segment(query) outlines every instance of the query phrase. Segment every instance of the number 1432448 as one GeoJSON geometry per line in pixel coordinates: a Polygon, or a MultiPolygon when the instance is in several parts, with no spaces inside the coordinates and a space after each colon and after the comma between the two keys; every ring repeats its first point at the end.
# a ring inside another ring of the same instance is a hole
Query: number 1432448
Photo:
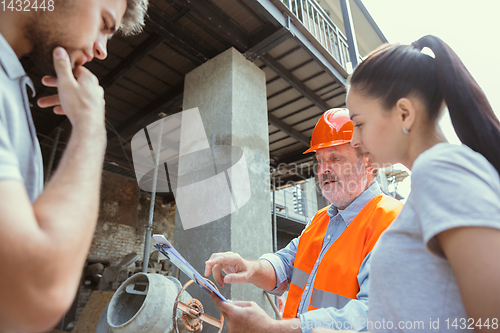
{"type": "Polygon", "coordinates": [[[54,11],[54,0],[1,0],[0,5],[3,11],[18,11],[16,12],[25,11],[54,11]]]}
{"type": "Polygon", "coordinates": [[[496,330],[499,328],[499,318],[491,318],[491,320],[488,318],[482,321],[480,317],[476,322],[473,318],[463,318],[457,319],[456,317],[453,321],[450,319],[446,319],[447,329],[451,329],[452,328],[456,330],[472,329],[479,328],[479,329],[484,328],[496,330]]]}

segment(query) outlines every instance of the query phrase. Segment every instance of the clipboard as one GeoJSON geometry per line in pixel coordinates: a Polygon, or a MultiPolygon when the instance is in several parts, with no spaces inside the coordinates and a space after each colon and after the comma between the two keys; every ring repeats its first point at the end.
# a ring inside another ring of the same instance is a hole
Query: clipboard
{"type": "Polygon", "coordinates": [[[226,298],[216,289],[211,285],[205,281],[205,278],[192,267],[172,245],[168,241],[162,234],[156,234],[152,236],[158,244],[154,246],[157,250],[188,276],[190,278],[201,288],[209,295],[215,293],[222,301],[227,302],[226,298]]]}

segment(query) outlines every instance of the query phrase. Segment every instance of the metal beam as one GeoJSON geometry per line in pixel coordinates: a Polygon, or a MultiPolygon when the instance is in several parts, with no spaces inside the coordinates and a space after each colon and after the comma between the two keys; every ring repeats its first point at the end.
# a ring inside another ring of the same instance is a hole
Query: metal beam
{"type": "Polygon", "coordinates": [[[224,12],[224,11],[208,0],[182,0],[182,3],[188,7],[192,12],[197,13],[199,17],[212,23],[208,26],[230,43],[241,52],[245,51],[250,47],[248,35],[235,23],[231,17],[224,12]]]}
{"type": "MultiPolygon", "coordinates": [[[[269,113],[271,113],[279,109],[292,104],[304,98],[303,94],[302,96],[301,94],[299,97],[295,98],[292,100],[286,102],[272,109],[268,110],[269,113]]],[[[312,106],[314,106],[313,104],[312,106]]]]}
{"type": "Polygon", "coordinates": [[[105,163],[106,161],[115,163],[121,167],[129,169],[132,173],[134,172],[133,167],[134,166],[130,164],[128,160],[123,157],[123,151],[120,151],[121,155],[116,155],[112,153],[107,152],[104,159],[105,163]]]}
{"type": "Polygon", "coordinates": [[[218,41],[227,48],[229,48],[230,44],[226,41],[216,34],[205,25],[200,20],[196,15],[197,14],[192,15],[189,8],[180,6],[176,1],[178,0],[163,0],[165,1],[178,11],[180,12],[187,11],[185,15],[185,17],[191,21],[196,25],[202,29],[218,41]]]}
{"type": "Polygon", "coordinates": [[[265,38],[256,44],[246,51],[243,55],[251,61],[254,61],[255,59],[260,57],[290,38],[293,37],[289,30],[283,27],[265,38]]]}
{"type": "Polygon", "coordinates": [[[153,33],[138,46],[134,48],[132,52],[127,56],[115,67],[101,80],[101,86],[105,89],[110,86],[120,78],[137,63],[143,59],[146,56],[154,49],[165,39],[161,36],[155,33],[153,33]]]}
{"type": "Polygon", "coordinates": [[[291,153],[277,157],[275,157],[274,161],[273,166],[276,167],[281,164],[281,165],[298,164],[309,162],[310,162],[314,155],[314,154],[310,153],[306,154],[303,154],[303,150],[299,151],[295,151],[291,153]]]}
{"type": "Polygon", "coordinates": [[[272,2],[272,0],[247,0],[252,4],[269,20],[278,27],[287,27],[295,37],[295,39],[302,48],[312,57],[317,61],[319,65],[341,85],[346,86],[346,79],[327,59],[302,33],[295,25],[291,24],[289,25],[288,19],[272,2]]]}
{"type": "Polygon", "coordinates": [[[320,110],[324,112],[331,107],[317,95],[286,68],[268,54],[266,54],[260,58],[268,67],[274,71],[303,95],[316,105],[320,110]]]}
{"type": "Polygon", "coordinates": [[[306,136],[286,123],[275,116],[271,114],[268,114],[268,119],[269,123],[273,125],[289,135],[301,143],[308,147],[310,143],[310,139],[306,136]]]}
{"type": "MultiPolygon", "coordinates": [[[[281,163],[277,164],[276,167],[280,174],[277,178],[277,182],[278,184],[277,189],[291,181],[297,182],[296,181],[306,180],[310,178],[314,178],[315,174],[313,166],[306,167],[302,168],[298,168],[298,163],[293,162],[289,164],[281,163]]],[[[309,158],[309,162],[311,161],[309,158]]]]}
{"type": "Polygon", "coordinates": [[[355,68],[358,63],[358,55],[359,55],[356,36],[352,17],[349,0],[340,0],[341,7],[344,25],[346,33],[348,48],[350,57],[350,61],[353,69],[355,68]]]}
{"type": "Polygon", "coordinates": [[[294,88],[291,86],[289,86],[273,94],[268,96],[267,99],[268,100],[269,100],[286,92],[294,88]]]}
{"type": "Polygon", "coordinates": [[[199,64],[201,64],[219,53],[216,51],[191,32],[179,25],[172,22],[171,18],[166,15],[160,10],[151,4],[148,11],[148,16],[146,20],[147,25],[157,33],[162,36],[171,44],[183,50],[199,64]]]}
{"type": "MultiPolygon", "coordinates": [[[[127,141],[131,139],[136,132],[150,123],[161,118],[158,114],[164,109],[170,109],[163,112],[167,115],[174,113],[175,108],[172,108],[183,100],[184,81],[168,90],[165,94],[152,102],[137,112],[123,123],[117,127],[117,131],[124,140],[127,141]]],[[[119,139],[115,137],[108,141],[108,147],[113,148],[120,144],[119,139]]]]}
{"type": "MultiPolygon", "coordinates": [[[[294,103],[303,98],[305,97],[301,96],[278,106],[270,110],[267,111],[269,112],[273,112],[286,106],[294,103]]],[[[339,86],[336,87],[336,88],[321,95],[325,95],[334,91],[338,89],[341,89],[342,91],[328,98],[327,100],[337,97],[342,94],[345,93],[345,87],[339,86]]],[[[316,105],[312,104],[307,106],[293,112],[288,115],[284,118],[292,116],[295,114],[311,108],[315,106],[316,105]]],[[[335,82],[326,85],[318,88],[314,90],[315,93],[333,84],[339,84],[335,82]]],[[[321,113],[317,115],[319,119],[319,116],[323,113],[321,113]]],[[[341,106],[336,106],[339,107],[341,106]]],[[[305,120],[300,120],[303,121],[305,120]]],[[[269,133],[272,134],[274,133],[269,133]]]]}
{"type": "Polygon", "coordinates": [[[183,17],[189,12],[189,8],[183,7],[178,13],[177,15],[172,18],[172,23],[176,23],[177,21],[183,17]]]}
{"type": "Polygon", "coordinates": [[[237,0],[238,3],[248,12],[257,20],[262,24],[266,24],[266,23],[258,14],[253,11],[251,7],[250,7],[242,0],[237,0]]]}

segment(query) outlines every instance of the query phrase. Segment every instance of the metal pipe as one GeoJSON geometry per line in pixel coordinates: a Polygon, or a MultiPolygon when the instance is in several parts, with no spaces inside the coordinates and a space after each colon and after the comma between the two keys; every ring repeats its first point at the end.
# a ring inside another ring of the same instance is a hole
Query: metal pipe
{"type": "Polygon", "coordinates": [[[306,9],[308,25],[307,28],[310,32],[311,28],[310,27],[311,19],[309,11],[310,4],[309,6],[309,0],[306,0],[306,9]]]}
{"type": "Polygon", "coordinates": [[[355,33],[349,0],[340,0],[344,25],[346,33],[347,41],[348,45],[351,64],[352,65],[353,70],[358,63],[358,56],[359,52],[358,51],[356,35],[355,33]]]}
{"type": "MultiPolygon", "coordinates": [[[[273,175],[273,236],[273,252],[277,252],[277,231],[276,210],[276,178],[275,174],[276,170],[274,170],[273,175]]],[[[273,309],[274,310],[276,315],[276,319],[281,320],[282,318],[277,307],[275,303],[279,303],[278,297],[276,295],[274,298],[274,303],[271,299],[268,293],[264,292],[273,309]]]]}
{"type": "Polygon", "coordinates": [[[281,314],[280,314],[278,309],[276,305],[271,299],[270,295],[265,291],[264,292],[264,293],[266,296],[274,311],[276,316],[276,319],[281,320],[282,318],[281,314]]]}
{"type": "Polygon", "coordinates": [[[278,250],[277,247],[277,231],[276,212],[276,198],[275,194],[276,188],[276,178],[274,173],[273,175],[273,252],[275,252],[278,250]]]}
{"type": "Polygon", "coordinates": [[[51,173],[54,160],[60,136],[61,131],[62,133],[62,128],[58,127],[55,128],[56,134],[55,132],[55,137],[50,156],[45,177],[45,183],[47,183],[50,178],[51,173]]]}
{"type": "Polygon", "coordinates": [[[155,160],[155,167],[153,177],[153,186],[151,194],[150,210],[149,213],[148,223],[146,226],[146,231],[143,262],[143,267],[142,272],[146,274],[149,262],[150,241],[152,236],[153,222],[154,211],[156,194],[157,180],[158,171],[161,148],[161,141],[163,133],[163,118],[159,123],[159,131],[157,140],[155,160]]]}

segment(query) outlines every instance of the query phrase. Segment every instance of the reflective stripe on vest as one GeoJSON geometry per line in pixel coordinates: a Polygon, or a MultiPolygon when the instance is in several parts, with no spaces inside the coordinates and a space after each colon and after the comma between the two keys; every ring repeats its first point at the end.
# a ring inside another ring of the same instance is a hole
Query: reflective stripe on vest
{"type": "Polygon", "coordinates": [[[293,267],[293,270],[291,282],[292,283],[302,289],[304,288],[309,278],[310,274],[307,273],[296,267],[293,267]]]}
{"type": "Polygon", "coordinates": [[[333,293],[317,289],[313,289],[312,295],[311,296],[310,305],[316,308],[320,308],[333,307],[340,309],[344,307],[348,302],[353,299],[346,297],[333,293]]]}
{"type": "MultiPolygon", "coordinates": [[[[313,292],[307,311],[322,307],[335,307],[339,309],[345,306],[350,299],[355,299],[359,289],[357,277],[360,267],[366,256],[372,249],[381,234],[397,216],[402,208],[402,204],[394,198],[382,194],[373,198],[357,215],[347,228],[329,248],[318,265],[313,284],[313,292]]],[[[322,250],[323,242],[330,220],[327,212],[328,206],[317,212],[310,225],[301,235],[294,263],[294,268],[284,312],[283,318],[295,318],[308,279],[322,250]]]]}

